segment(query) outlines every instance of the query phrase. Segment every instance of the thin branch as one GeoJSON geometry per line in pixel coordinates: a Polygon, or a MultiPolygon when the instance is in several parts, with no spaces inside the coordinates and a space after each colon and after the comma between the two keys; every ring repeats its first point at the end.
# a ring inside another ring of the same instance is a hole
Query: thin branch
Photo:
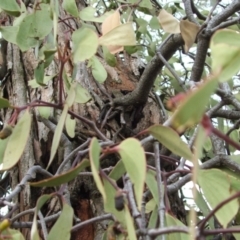
{"type": "MultiPolygon", "coordinates": [[[[161,161],[159,153],[159,144],[158,142],[154,142],[154,146],[155,162],[156,171],[157,181],[158,190],[159,200],[158,206],[159,220],[160,220],[159,224],[159,228],[164,228],[165,226],[165,209],[164,198],[164,194],[162,182],[161,175],[161,161]]],[[[161,237],[162,240],[165,240],[166,238],[167,237],[163,234],[161,237]]]]}
{"type": "Polygon", "coordinates": [[[71,232],[77,231],[78,229],[82,228],[87,225],[90,224],[100,221],[107,220],[113,220],[113,218],[112,214],[106,214],[104,215],[95,217],[90,219],[77,224],[76,225],[72,227],[71,232]]]}
{"type": "Polygon", "coordinates": [[[196,19],[195,20],[194,14],[192,8],[191,0],[183,0],[185,10],[188,20],[194,23],[199,26],[200,26],[200,25],[196,19]]]}

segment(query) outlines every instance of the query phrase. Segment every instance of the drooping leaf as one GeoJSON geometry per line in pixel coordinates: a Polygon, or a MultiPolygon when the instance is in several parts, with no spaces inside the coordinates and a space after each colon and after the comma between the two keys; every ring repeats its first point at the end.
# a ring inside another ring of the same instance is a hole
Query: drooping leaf
{"type": "Polygon", "coordinates": [[[199,122],[203,115],[211,95],[217,87],[218,81],[218,74],[217,76],[213,76],[211,79],[205,80],[205,82],[197,89],[190,92],[177,109],[174,113],[171,119],[171,126],[175,129],[180,132],[187,128],[187,127],[191,127],[195,124],[199,122]]]}
{"type": "Polygon", "coordinates": [[[78,17],[78,10],[75,0],[64,0],[62,4],[63,9],[67,11],[70,14],[75,17],[78,17]]]}
{"type": "Polygon", "coordinates": [[[99,160],[101,148],[96,138],[93,138],[91,141],[89,148],[89,153],[91,168],[94,180],[96,184],[98,189],[102,195],[102,196],[105,202],[106,200],[106,193],[104,188],[103,185],[101,178],[99,176],[99,160]]]}
{"type": "Polygon", "coordinates": [[[145,179],[146,177],[146,161],[145,154],[140,142],[137,140],[133,138],[129,138],[121,142],[116,148],[121,157],[122,160],[124,164],[126,170],[131,180],[134,185],[134,188],[137,205],[140,210],[141,207],[142,197],[145,179]]]}
{"type": "Polygon", "coordinates": [[[50,160],[49,160],[47,168],[51,165],[52,162],[57,151],[60,141],[63,129],[67,114],[68,110],[68,105],[66,104],[64,104],[64,107],[61,115],[55,130],[52,143],[51,149],[50,160]]]}
{"type": "Polygon", "coordinates": [[[155,125],[151,127],[146,130],[151,134],[162,144],[171,151],[177,155],[178,155],[190,160],[192,159],[192,153],[189,147],[188,146],[173,129],[160,125],[155,125]]]}
{"type": "Polygon", "coordinates": [[[35,212],[32,225],[31,232],[31,239],[34,240],[40,240],[39,234],[38,233],[37,218],[38,212],[41,208],[52,196],[53,195],[42,195],[38,200],[35,208],[35,212]]]}
{"type": "Polygon", "coordinates": [[[0,1],[0,8],[6,12],[8,14],[12,16],[17,17],[21,14],[21,10],[20,7],[15,0],[8,0],[6,1],[0,1]]]}
{"type": "Polygon", "coordinates": [[[91,58],[96,52],[97,51],[98,43],[98,39],[97,35],[94,31],[90,29],[85,27],[81,27],[81,28],[73,32],[75,33],[72,34],[73,44],[73,55],[74,61],[75,63],[84,61],[91,58]]]}
{"type": "Polygon", "coordinates": [[[75,178],[79,173],[81,171],[87,167],[90,166],[90,162],[87,160],[85,159],[79,163],[76,167],[62,174],[49,178],[36,182],[31,182],[30,185],[34,187],[52,187],[59,186],[68,182],[75,178]]]}
{"type": "Polygon", "coordinates": [[[136,40],[134,30],[131,22],[128,22],[128,23],[120,25],[117,27],[113,29],[101,37],[99,39],[99,44],[102,45],[107,46],[112,45],[125,46],[129,46],[136,45],[136,40]]]}
{"type": "Polygon", "coordinates": [[[48,240],[57,240],[55,239],[62,240],[69,240],[71,236],[71,229],[73,221],[73,210],[71,206],[69,206],[66,202],[65,204],[64,202],[63,207],[61,214],[52,228],[48,236],[48,240]]]}
{"type": "Polygon", "coordinates": [[[103,83],[107,78],[107,74],[106,70],[103,66],[101,62],[99,61],[97,57],[93,56],[89,61],[89,66],[91,66],[93,76],[97,82],[98,81],[99,83],[103,83]]]}
{"type": "Polygon", "coordinates": [[[224,29],[216,32],[213,36],[210,44],[212,60],[212,68],[214,72],[221,71],[221,73],[219,76],[219,80],[222,81],[227,81],[240,70],[240,43],[239,45],[240,38],[240,33],[232,30],[224,29]]]}
{"type": "Polygon", "coordinates": [[[15,165],[16,165],[20,158],[23,152],[29,136],[31,125],[31,116],[29,112],[29,110],[26,110],[14,128],[12,133],[9,138],[4,154],[3,162],[0,166],[0,171],[2,171],[10,169],[15,165]]]}
{"type": "Polygon", "coordinates": [[[165,10],[163,9],[162,8],[158,16],[158,19],[164,31],[168,33],[180,33],[180,25],[179,21],[165,10]]]}
{"type": "MultiPolygon", "coordinates": [[[[236,191],[231,191],[230,182],[229,182],[227,174],[218,169],[211,169],[207,170],[203,170],[199,171],[198,180],[199,184],[202,189],[207,202],[211,206],[212,210],[214,208],[220,203],[232,195],[236,191]]],[[[223,227],[226,228],[228,224],[234,217],[237,214],[239,206],[238,201],[239,200],[235,199],[230,202],[226,204],[220,209],[217,211],[215,215],[223,227]]]]}

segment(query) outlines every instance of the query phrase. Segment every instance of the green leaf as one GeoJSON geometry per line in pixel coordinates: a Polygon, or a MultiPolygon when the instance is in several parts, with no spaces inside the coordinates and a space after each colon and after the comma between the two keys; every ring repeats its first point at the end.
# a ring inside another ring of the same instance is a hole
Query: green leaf
{"type": "Polygon", "coordinates": [[[109,177],[117,181],[118,180],[126,173],[126,169],[125,168],[122,160],[119,160],[118,163],[117,163],[109,174],[109,177]]]}
{"type": "Polygon", "coordinates": [[[65,204],[64,202],[63,207],[61,214],[56,222],[52,228],[48,236],[48,240],[57,240],[55,239],[62,240],[69,240],[71,236],[71,234],[70,233],[73,221],[73,210],[71,206],[69,206],[66,202],[65,204]]]}
{"type": "Polygon", "coordinates": [[[78,17],[78,10],[75,0],[64,0],[62,4],[63,9],[67,11],[70,14],[75,17],[78,17]]]}
{"type": "Polygon", "coordinates": [[[20,231],[19,231],[15,229],[14,229],[9,228],[1,232],[1,235],[2,239],[20,240],[25,240],[25,239],[20,231]]]}
{"type": "Polygon", "coordinates": [[[53,195],[42,195],[38,200],[36,205],[34,217],[31,230],[31,239],[34,240],[40,240],[39,234],[38,233],[37,218],[38,212],[41,208],[52,196],[53,195]]]}
{"type": "Polygon", "coordinates": [[[80,172],[87,167],[90,166],[90,162],[87,160],[85,159],[79,163],[76,167],[62,174],[49,178],[36,182],[31,182],[30,185],[34,187],[54,187],[59,186],[68,182],[74,179],[79,173],[80,172]]]}
{"type": "Polygon", "coordinates": [[[75,102],[78,103],[85,103],[89,101],[90,99],[91,101],[91,97],[88,91],[84,88],[78,83],[76,83],[75,91],[76,93],[75,102]]]}
{"type": "Polygon", "coordinates": [[[151,228],[155,228],[157,227],[158,215],[158,207],[156,204],[155,207],[151,214],[148,224],[148,228],[150,229],[151,228]]]}
{"type": "Polygon", "coordinates": [[[15,0],[6,0],[8,1],[2,0],[4,1],[0,1],[0,8],[8,14],[12,16],[16,17],[20,16],[21,12],[20,6],[19,6],[15,0]]]}
{"type": "Polygon", "coordinates": [[[38,39],[42,39],[50,33],[52,29],[53,23],[50,17],[50,13],[48,9],[48,5],[46,4],[40,4],[39,8],[33,13],[29,15],[26,16],[22,21],[19,26],[19,30],[16,39],[19,46],[22,51],[26,51],[30,48],[38,45],[38,39]]]}
{"type": "Polygon", "coordinates": [[[0,98],[0,110],[2,108],[6,108],[11,107],[11,106],[8,100],[4,98],[0,98]]]}
{"type": "Polygon", "coordinates": [[[9,139],[9,136],[8,138],[2,139],[0,139],[0,164],[4,163],[3,162],[5,150],[9,139]]]}
{"type": "Polygon", "coordinates": [[[60,141],[63,129],[67,114],[68,110],[68,105],[66,104],[64,104],[64,107],[61,115],[55,130],[52,143],[51,150],[50,159],[47,167],[48,169],[51,164],[57,151],[60,141]]]}
{"type": "Polygon", "coordinates": [[[75,84],[72,84],[69,91],[68,90],[68,95],[65,102],[68,106],[69,107],[71,107],[73,104],[74,103],[76,94],[75,93],[75,84]]]}
{"type": "MultiPolygon", "coordinates": [[[[103,182],[106,195],[106,199],[104,202],[104,211],[108,213],[112,213],[121,224],[125,227],[126,227],[126,224],[124,215],[124,211],[118,211],[115,207],[115,197],[117,193],[117,191],[109,182],[109,181],[104,178],[103,177],[103,182]]],[[[116,184],[116,183],[113,179],[112,181],[116,184]]]]}
{"type": "Polygon", "coordinates": [[[214,72],[221,70],[221,74],[219,76],[219,81],[227,81],[240,70],[240,43],[239,45],[240,37],[239,32],[237,32],[232,30],[224,29],[216,32],[213,36],[210,44],[212,60],[212,68],[214,72]]]}
{"type": "Polygon", "coordinates": [[[146,130],[155,137],[158,141],[175,154],[183,157],[189,160],[193,159],[192,158],[192,153],[188,146],[173,129],[160,125],[155,125],[151,127],[146,130]]]}
{"type": "Polygon", "coordinates": [[[31,116],[28,109],[27,109],[13,129],[13,131],[9,138],[4,155],[3,161],[0,167],[0,171],[2,171],[10,169],[15,165],[18,163],[23,152],[28,139],[30,133],[31,123],[31,116]]]}
{"type": "Polygon", "coordinates": [[[77,119],[73,118],[68,114],[66,118],[65,125],[66,131],[69,137],[74,138],[75,134],[76,120],[77,119]]]}
{"type": "Polygon", "coordinates": [[[109,46],[111,45],[116,46],[116,45],[121,46],[129,46],[136,45],[136,40],[134,30],[132,24],[132,22],[127,22],[129,23],[119,25],[119,26],[110,31],[101,37],[99,39],[99,43],[100,45],[109,46]]]}
{"type": "Polygon", "coordinates": [[[124,212],[125,218],[127,229],[128,234],[128,238],[132,240],[137,240],[137,239],[134,226],[133,220],[129,211],[127,204],[125,204],[124,212]]]}
{"type": "Polygon", "coordinates": [[[34,76],[36,80],[37,84],[41,85],[39,86],[44,86],[45,84],[43,83],[44,77],[44,62],[40,62],[34,70],[34,76]]]}
{"type": "MultiPolygon", "coordinates": [[[[203,191],[206,200],[212,209],[214,208],[220,203],[232,195],[233,191],[232,193],[230,186],[229,177],[225,173],[220,170],[216,169],[212,169],[208,170],[201,170],[199,171],[198,180],[199,184],[203,191]]],[[[228,224],[234,217],[237,213],[239,208],[238,201],[237,199],[236,199],[226,204],[220,209],[217,211],[215,215],[220,223],[222,224],[224,228],[226,228],[228,224]]]]}
{"type": "Polygon", "coordinates": [[[92,30],[88,28],[83,27],[73,32],[75,33],[72,34],[73,44],[73,58],[75,63],[84,61],[91,58],[96,52],[97,51],[98,43],[98,37],[96,33],[92,30]]]}
{"type": "MultiPolygon", "coordinates": [[[[166,214],[166,225],[167,227],[174,226],[178,226],[185,227],[185,225],[180,221],[176,218],[175,218],[169,214],[167,212],[166,214]]],[[[170,240],[174,240],[178,239],[179,240],[191,240],[190,235],[183,233],[171,233],[167,235],[169,237],[166,239],[170,240]]]]}
{"type": "Polygon", "coordinates": [[[32,88],[36,88],[44,86],[46,86],[48,82],[54,78],[56,76],[54,75],[50,76],[44,76],[43,80],[42,81],[42,85],[39,85],[36,80],[37,79],[35,79],[28,81],[28,85],[32,88]]]}
{"type": "Polygon", "coordinates": [[[50,116],[52,112],[53,108],[45,106],[41,106],[43,107],[37,107],[39,113],[42,118],[48,119],[50,116]]]}
{"type": "MultiPolygon", "coordinates": [[[[197,206],[203,214],[206,217],[210,212],[209,206],[207,204],[205,199],[204,198],[203,194],[197,189],[195,201],[197,205],[197,206]]],[[[210,229],[214,229],[215,228],[214,224],[214,220],[212,217],[208,222],[210,229]]]]}
{"type": "Polygon", "coordinates": [[[116,57],[112,54],[110,52],[107,47],[104,46],[102,47],[103,51],[103,55],[105,60],[108,64],[109,66],[114,67],[116,66],[117,62],[116,57]]]}
{"type": "Polygon", "coordinates": [[[96,13],[96,9],[90,6],[88,7],[86,7],[80,11],[79,16],[83,21],[96,22],[102,23],[107,17],[113,13],[113,11],[107,12],[106,13],[102,15],[97,17],[95,13],[96,13]]]}
{"type": "Polygon", "coordinates": [[[215,76],[211,79],[209,79],[204,82],[199,88],[195,90],[190,92],[185,98],[174,113],[171,119],[171,126],[178,131],[181,132],[187,128],[192,126],[200,121],[204,113],[205,109],[212,94],[217,87],[218,81],[218,76],[215,76]]]}
{"type": "Polygon", "coordinates": [[[0,31],[2,35],[3,38],[7,41],[14,44],[17,44],[17,40],[16,39],[19,28],[18,26],[7,26],[3,27],[0,27],[0,31]]]}
{"type": "Polygon", "coordinates": [[[91,66],[93,76],[97,82],[98,81],[99,83],[103,83],[107,78],[107,73],[101,62],[99,61],[97,57],[93,56],[89,61],[89,66],[91,66]]]}
{"type": "MultiPolygon", "coordinates": [[[[156,172],[152,170],[147,169],[149,170],[147,170],[146,179],[146,183],[157,205],[159,205],[160,204],[159,199],[158,187],[156,179],[156,172]]],[[[164,188],[162,185],[162,192],[164,195],[164,188]]]]}
{"type": "Polygon", "coordinates": [[[102,196],[105,202],[106,200],[106,195],[105,190],[103,186],[101,178],[99,176],[99,160],[101,149],[100,144],[99,146],[98,140],[94,137],[91,141],[89,148],[89,153],[91,168],[94,180],[96,184],[98,189],[102,195],[102,196]]]}
{"type": "Polygon", "coordinates": [[[138,208],[139,209],[141,209],[142,197],[146,175],[146,161],[145,154],[144,150],[139,141],[133,138],[129,138],[123,141],[116,147],[118,152],[120,155],[124,164],[126,170],[134,186],[135,195],[138,208]]]}

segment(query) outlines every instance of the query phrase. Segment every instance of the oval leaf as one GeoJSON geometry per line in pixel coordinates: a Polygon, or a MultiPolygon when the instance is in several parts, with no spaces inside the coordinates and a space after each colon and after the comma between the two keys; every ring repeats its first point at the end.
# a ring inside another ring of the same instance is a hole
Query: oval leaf
{"type": "Polygon", "coordinates": [[[175,154],[190,160],[192,159],[192,153],[188,146],[173,129],[160,125],[155,125],[151,127],[146,130],[155,137],[158,141],[175,154]]]}
{"type": "Polygon", "coordinates": [[[136,40],[134,30],[132,24],[132,22],[127,22],[129,23],[123,24],[113,29],[101,37],[99,39],[99,44],[106,46],[112,45],[114,46],[118,45],[119,46],[129,46],[136,45],[136,40]]]}
{"type": "Polygon", "coordinates": [[[83,27],[73,32],[75,33],[72,34],[73,44],[73,55],[74,61],[75,63],[84,61],[91,58],[96,52],[97,51],[98,43],[98,37],[96,33],[92,30],[89,28],[83,27]]]}
{"type": "Polygon", "coordinates": [[[146,161],[145,154],[140,142],[136,139],[132,138],[129,138],[125,140],[121,142],[122,143],[117,146],[118,153],[119,153],[121,157],[127,172],[128,173],[131,180],[134,185],[134,188],[137,205],[139,210],[141,209],[142,196],[143,192],[146,175],[146,161]]]}
{"type": "Polygon", "coordinates": [[[102,83],[106,80],[107,76],[107,72],[105,68],[104,68],[102,64],[98,59],[98,58],[94,56],[90,59],[89,63],[91,67],[93,76],[97,82],[102,83]]]}
{"type": "Polygon", "coordinates": [[[78,10],[75,0],[64,0],[62,6],[68,13],[75,17],[78,17],[78,10]]]}
{"type": "Polygon", "coordinates": [[[7,170],[13,167],[19,161],[21,156],[23,152],[29,136],[31,125],[31,116],[28,109],[27,109],[13,129],[13,131],[8,141],[3,160],[2,164],[0,166],[0,170],[2,171],[7,170]]]}

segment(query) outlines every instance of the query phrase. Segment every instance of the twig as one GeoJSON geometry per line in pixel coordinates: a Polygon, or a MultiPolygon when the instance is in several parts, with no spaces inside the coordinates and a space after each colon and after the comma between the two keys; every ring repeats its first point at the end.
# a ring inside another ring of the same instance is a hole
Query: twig
{"type": "Polygon", "coordinates": [[[96,222],[105,220],[110,219],[108,220],[113,220],[113,218],[112,214],[106,214],[104,215],[95,217],[90,219],[77,224],[76,225],[72,227],[71,232],[77,231],[79,229],[89,224],[95,223],[96,222]]]}
{"type": "MultiPolygon", "coordinates": [[[[159,225],[160,228],[163,229],[165,225],[164,216],[165,218],[165,212],[164,195],[162,185],[161,172],[161,168],[160,164],[161,161],[159,153],[159,144],[158,142],[154,142],[154,143],[155,163],[157,180],[158,192],[159,197],[158,210],[160,222],[159,225]]],[[[164,240],[166,239],[166,237],[163,233],[163,235],[161,235],[161,239],[164,240]]]]}

